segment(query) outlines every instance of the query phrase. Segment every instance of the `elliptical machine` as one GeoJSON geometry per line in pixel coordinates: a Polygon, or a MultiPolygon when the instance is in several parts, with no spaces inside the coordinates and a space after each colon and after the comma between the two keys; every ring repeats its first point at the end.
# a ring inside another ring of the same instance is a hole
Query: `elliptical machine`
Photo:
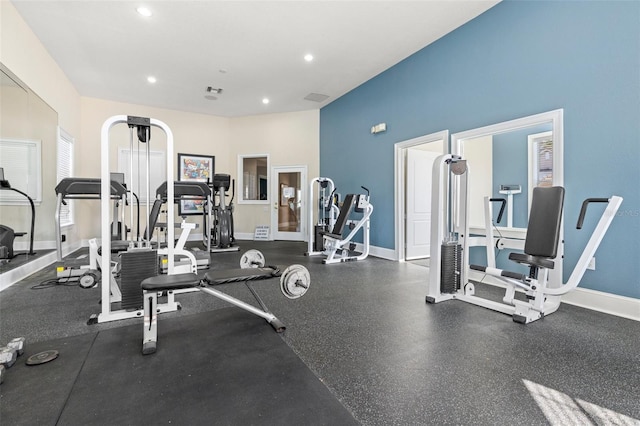
{"type": "Polygon", "coordinates": [[[207,244],[207,238],[209,238],[209,251],[213,253],[218,252],[225,252],[238,251],[240,247],[236,245],[234,234],[233,209],[234,210],[233,200],[235,196],[235,180],[232,180],[230,175],[226,174],[214,174],[211,184],[212,190],[211,200],[212,204],[213,218],[209,224],[206,223],[206,216],[203,235],[205,247],[207,244]],[[228,206],[226,203],[227,190],[232,189],[231,199],[228,206]]]}

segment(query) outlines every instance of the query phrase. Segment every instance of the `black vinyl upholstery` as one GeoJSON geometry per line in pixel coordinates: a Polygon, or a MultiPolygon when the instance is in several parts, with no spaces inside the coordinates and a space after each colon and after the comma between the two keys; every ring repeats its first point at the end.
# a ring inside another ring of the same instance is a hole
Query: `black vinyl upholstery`
{"type": "Polygon", "coordinates": [[[565,192],[563,187],[536,187],[533,191],[531,211],[530,211],[524,250],[527,255],[551,258],[556,257],[559,239],[564,197],[565,192]]]}
{"type": "Polygon", "coordinates": [[[341,208],[337,219],[331,232],[321,232],[322,235],[327,235],[339,240],[342,239],[342,235],[343,229],[350,215],[354,205],[356,194],[347,194],[341,208]]]}
{"type": "Polygon", "coordinates": [[[533,191],[531,207],[525,242],[524,253],[511,253],[508,258],[518,263],[551,269],[555,267],[552,259],[556,257],[560,235],[564,196],[564,187],[536,187],[533,191]]]}

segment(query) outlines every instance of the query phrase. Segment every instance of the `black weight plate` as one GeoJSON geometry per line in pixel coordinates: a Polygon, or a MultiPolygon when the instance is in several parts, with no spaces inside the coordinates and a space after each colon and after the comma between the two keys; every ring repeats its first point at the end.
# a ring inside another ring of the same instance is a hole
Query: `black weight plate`
{"type": "Polygon", "coordinates": [[[55,359],[58,357],[59,352],[55,350],[47,350],[49,351],[44,351],[31,356],[26,360],[26,365],[37,365],[41,364],[46,363],[55,359]]]}

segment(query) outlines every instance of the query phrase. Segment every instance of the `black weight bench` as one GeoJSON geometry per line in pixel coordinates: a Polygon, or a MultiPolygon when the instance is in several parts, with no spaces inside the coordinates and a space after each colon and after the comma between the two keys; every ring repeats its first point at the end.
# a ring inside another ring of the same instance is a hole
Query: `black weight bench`
{"type": "Polygon", "coordinates": [[[158,317],[157,300],[159,292],[180,290],[190,288],[196,288],[201,291],[207,293],[263,318],[279,333],[283,332],[287,327],[270,312],[253,288],[249,285],[249,281],[262,280],[281,276],[280,270],[275,267],[263,267],[261,268],[235,269],[218,270],[207,272],[202,279],[192,273],[169,275],[160,275],[148,278],[141,282],[141,287],[143,291],[144,309],[143,354],[151,354],[157,351],[157,325],[158,317]],[[255,307],[218,290],[209,287],[237,282],[244,282],[258,302],[261,309],[255,307]]]}

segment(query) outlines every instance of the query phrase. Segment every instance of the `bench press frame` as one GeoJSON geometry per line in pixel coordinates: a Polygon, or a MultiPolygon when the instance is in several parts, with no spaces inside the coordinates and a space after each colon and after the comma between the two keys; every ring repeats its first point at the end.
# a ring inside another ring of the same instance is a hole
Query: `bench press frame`
{"type": "Polygon", "coordinates": [[[285,332],[286,327],[275,315],[271,313],[253,288],[249,285],[249,281],[261,280],[275,278],[280,276],[280,269],[273,267],[263,268],[235,269],[213,271],[208,271],[201,280],[195,273],[187,273],[171,275],[160,275],[143,280],[141,284],[144,304],[143,343],[142,353],[145,355],[155,353],[157,349],[158,307],[158,293],[166,290],[169,295],[178,290],[194,288],[211,295],[264,319],[272,326],[277,333],[285,332]],[[213,288],[207,287],[243,281],[259,303],[261,309],[213,288]]]}

